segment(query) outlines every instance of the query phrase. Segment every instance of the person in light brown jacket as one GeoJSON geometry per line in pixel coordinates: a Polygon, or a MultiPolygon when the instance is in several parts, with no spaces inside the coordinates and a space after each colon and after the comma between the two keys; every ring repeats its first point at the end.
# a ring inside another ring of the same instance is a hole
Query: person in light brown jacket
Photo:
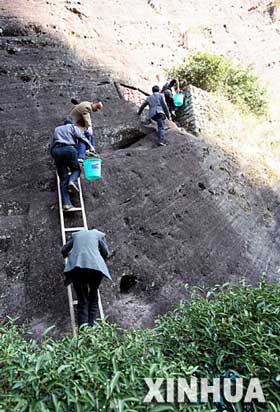
{"type": "MultiPolygon", "coordinates": [[[[96,146],[92,136],[93,132],[92,126],[91,113],[96,112],[102,109],[103,105],[101,101],[96,101],[91,102],[87,101],[83,101],[75,105],[69,114],[68,119],[70,119],[74,124],[80,128],[80,129],[85,135],[93,146],[96,146]]],[[[86,146],[81,142],[80,142],[77,149],[78,151],[78,157],[79,161],[83,161],[85,157],[86,151],[86,146]]],[[[91,154],[95,154],[94,152],[91,154]]]]}
{"type": "Polygon", "coordinates": [[[91,135],[92,133],[92,128],[91,113],[94,112],[101,110],[103,107],[103,105],[101,101],[94,102],[84,101],[83,102],[76,104],[69,114],[69,118],[73,120],[74,124],[76,125],[83,131],[87,128],[91,135]]]}

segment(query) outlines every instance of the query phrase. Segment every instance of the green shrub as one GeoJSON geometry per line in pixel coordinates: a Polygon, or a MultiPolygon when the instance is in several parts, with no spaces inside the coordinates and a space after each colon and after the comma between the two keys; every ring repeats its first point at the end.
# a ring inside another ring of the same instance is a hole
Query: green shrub
{"type": "Polygon", "coordinates": [[[218,92],[224,94],[234,103],[247,106],[250,111],[256,114],[261,115],[267,111],[267,101],[265,89],[260,87],[258,78],[252,72],[251,66],[245,69],[240,66],[234,67],[230,61],[223,56],[215,55],[208,53],[203,53],[199,52],[189,57],[181,66],[172,68],[168,72],[168,76],[174,78],[178,78],[183,89],[189,84],[210,92],[218,92]]]}
{"type": "MultiPolygon", "coordinates": [[[[267,412],[276,412],[280,410],[279,382],[280,366],[279,358],[280,354],[280,287],[262,282],[258,288],[243,287],[239,286],[210,291],[206,299],[198,293],[187,303],[182,303],[172,312],[159,319],[154,329],[129,331],[121,329],[106,322],[102,322],[102,327],[94,329],[84,328],[78,338],[66,337],[58,341],[46,336],[42,343],[24,339],[23,331],[11,323],[0,327],[0,412],[83,412],[104,411],[108,412],[173,411],[215,411],[212,405],[171,404],[147,405],[142,402],[147,392],[143,377],[184,377],[191,374],[200,377],[226,376],[232,371],[247,381],[252,376],[259,376],[267,402],[263,405],[252,404],[250,411],[267,412]]],[[[227,405],[225,411],[242,411],[242,405],[227,405]]]]}

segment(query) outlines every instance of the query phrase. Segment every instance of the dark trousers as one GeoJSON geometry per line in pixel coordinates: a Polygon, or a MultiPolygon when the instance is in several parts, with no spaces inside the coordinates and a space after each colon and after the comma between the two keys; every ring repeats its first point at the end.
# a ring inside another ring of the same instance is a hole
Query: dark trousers
{"type": "Polygon", "coordinates": [[[96,320],[98,312],[98,289],[102,280],[103,276],[101,272],[91,269],[75,268],[72,272],[72,276],[73,286],[77,296],[78,302],[77,310],[78,314],[78,325],[88,324],[89,326],[93,326],[96,320]]]}
{"type": "Polygon", "coordinates": [[[157,122],[158,130],[158,139],[157,143],[160,144],[162,141],[163,143],[164,133],[164,125],[165,115],[163,113],[159,113],[154,116],[151,118],[157,122]]]}
{"type": "Polygon", "coordinates": [[[60,180],[60,187],[63,205],[71,204],[70,198],[68,190],[68,185],[70,181],[76,182],[81,172],[79,162],[78,163],[77,151],[74,146],[67,145],[61,144],[57,144],[52,148],[51,153],[54,159],[57,170],[60,180]],[[69,169],[72,175],[67,174],[69,169]]]}
{"type": "MultiPolygon", "coordinates": [[[[85,159],[86,152],[87,148],[85,144],[81,141],[80,140],[77,147],[78,155],[78,159],[85,159]]],[[[85,137],[89,140],[92,145],[93,146],[95,147],[96,145],[94,141],[93,136],[89,133],[87,129],[86,129],[84,133],[85,137]]]]}
{"type": "Polygon", "coordinates": [[[176,109],[173,98],[169,103],[167,103],[169,109],[169,113],[170,111],[172,121],[175,122],[176,118],[175,109],[176,109]]]}

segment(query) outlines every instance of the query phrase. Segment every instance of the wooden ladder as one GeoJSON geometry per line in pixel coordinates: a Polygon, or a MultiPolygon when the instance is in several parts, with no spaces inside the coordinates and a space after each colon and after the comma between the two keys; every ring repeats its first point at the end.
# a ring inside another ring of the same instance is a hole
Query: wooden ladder
{"type": "MultiPolygon", "coordinates": [[[[57,178],[57,182],[59,205],[59,209],[61,229],[63,247],[66,243],[66,233],[70,233],[75,232],[82,230],[88,230],[87,218],[86,216],[84,203],[81,184],[80,177],[77,181],[79,190],[79,196],[80,206],[70,209],[72,210],[67,212],[63,211],[61,194],[60,187],[60,180],[58,174],[56,174],[57,178]],[[72,227],[66,228],[64,220],[64,213],[70,214],[71,213],[75,213],[79,211],[82,215],[83,226],[79,227],[72,227]]],[[[73,299],[72,287],[70,283],[67,287],[69,305],[71,325],[72,330],[74,336],[77,336],[77,329],[75,319],[75,314],[74,307],[77,303],[77,301],[73,299]]],[[[98,291],[98,301],[99,311],[101,319],[105,318],[104,317],[104,313],[103,309],[99,289],[98,291]]],[[[66,257],[65,262],[68,261],[66,257]]]]}

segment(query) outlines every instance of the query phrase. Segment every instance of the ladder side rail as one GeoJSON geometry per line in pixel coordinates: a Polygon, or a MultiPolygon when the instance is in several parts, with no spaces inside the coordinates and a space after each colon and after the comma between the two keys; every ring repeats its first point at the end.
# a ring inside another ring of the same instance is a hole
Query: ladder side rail
{"type": "Polygon", "coordinates": [[[100,315],[101,320],[104,320],[104,312],[102,304],[101,297],[99,289],[97,290],[98,296],[98,303],[100,315]]]}
{"type": "Polygon", "coordinates": [[[85,207],[83,198],[82,189],[80,178],[78,180],[79,193],[80,203],[82,215],[83,222],[85,229],[88,229],[87,219],[85,211],[85,207]]]}
{"type": "Polygon", "coordinates": [[[58,175],[59,174],[56,174],[57,178],[57,186],[58,192],[59,206],[60,222],[61,228],[62,240],[63,246],[64,246],[66,242],[65,227],[64,222],[64,218],[62,204],[62,200],[60,188],[60,179],[58,175]]]}
{"type": "MultiPolygon", "coordinates": [[[[66,243],[66,233],[65,228],[63,211],[62,204],[62,200],[60,188],[60,180],[58,174],[56,174],[57,178],[58,197],[59,201],[59,211],[60,217],[61,231],[63,247],[66,243]]],[[[71,326],[74,337],[78,336],[77,335],[75,319],[74,306],[73,301],[73,297],[71,285],[67,286],[68,299],[70,315],[71,326]]],[[[67,262],[67,259],[65,259],[65,262],[67,262]]]]}
{"type": "MultiPolygon", "coordinates": [[[[88,229],[87,219],[85,211],[85,207],[83,198],[82,189],[80,178],[78,180],[79,193],[80,199],[80,203],[82,211],[83,222],[86,229],[88,229]]],[[[98,305],[99,309],[100,317],[103,321],[104,318],[104,312],[103,308],[100,293],[98,288],[98,305]]]]}

